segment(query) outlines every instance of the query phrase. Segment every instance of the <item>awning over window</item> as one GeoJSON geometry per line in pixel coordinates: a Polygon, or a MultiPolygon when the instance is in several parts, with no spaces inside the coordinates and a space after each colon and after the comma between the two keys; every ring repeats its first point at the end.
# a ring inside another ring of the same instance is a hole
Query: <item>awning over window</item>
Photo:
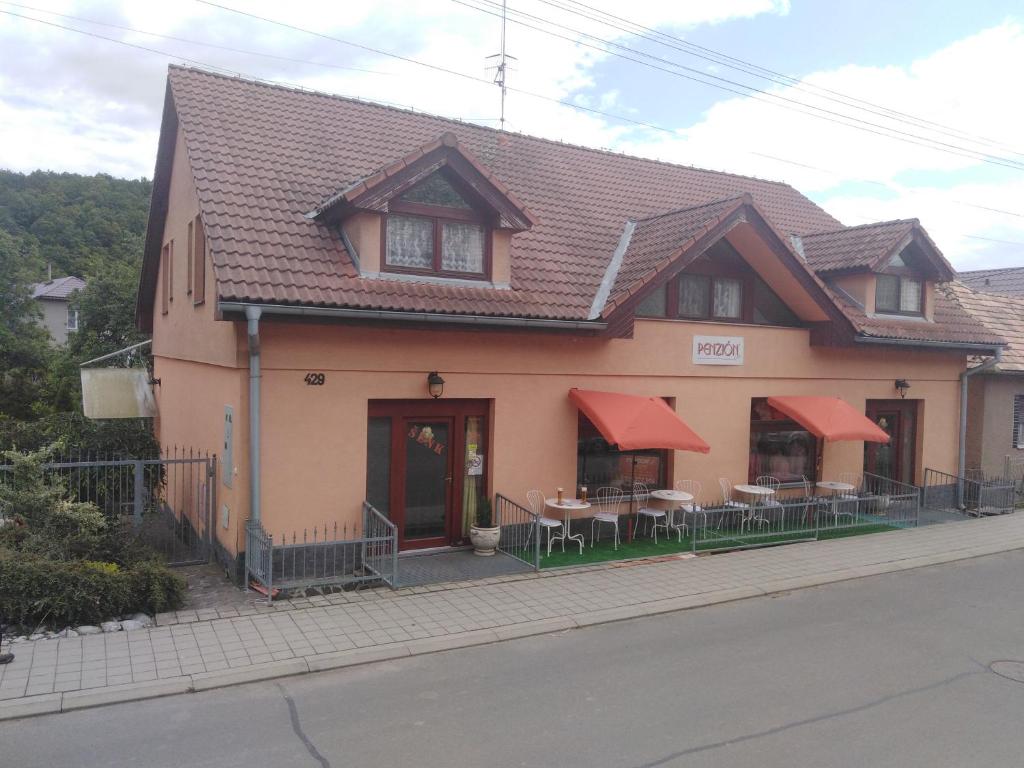
{"type": "Polygon", "coordinates": [[[608,392],[580,390],[572,387],[569,391],[569,398],[590,420],[608,443],[616,445],[620,450],[671,449],[707,453],[711,450],[707,443],[685,424],[663,399],[656,397],[639,396],[608,392]]]}
{"type": "Polygon", "coordinates": [[[803,426],[813,434],[828,441],[861,441],[885,443],[889,442],[889,436],[871,420],[840,398],[819,396],[783,396],[781,397],[770,397],[766,400],[770,406],[785,414],[803,426]]]}

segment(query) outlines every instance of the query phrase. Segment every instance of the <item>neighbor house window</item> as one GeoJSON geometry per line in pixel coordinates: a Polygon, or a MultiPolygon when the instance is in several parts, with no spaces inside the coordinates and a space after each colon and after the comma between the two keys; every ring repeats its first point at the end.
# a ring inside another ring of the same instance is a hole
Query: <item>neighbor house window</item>
{"type": "Polygon", "coordinates": [[[206,272],[205,268],[206,254],[206,247],[205,234],[201,218],[197,215],[190,227],[193,234],[193,239],[191,245],[191,252],[188,256],[193,283],[192,287],[193,305],[199,305],[205,302],[205,282],[206,272]]]}
{"type": "Polygon", "coordinates": [[[885,274],[878,274],[876,278],[875,308],[877,312],[888,313],[921,315],[922,311],[923,284],[920,279],[901,275],[885,274]]]}
{"type": "Polygon", "coordinates": [[[1017,395],[1014,397],[1013,410],[1013,436],[1012,445],[1018,449],[1024,449],[1024,395],[1017,395]]]}
{"type": "Polygon", "coordinates": [[[66,330],[71,331],[78,331],[79,314],[78,310],[69,307],[67,310],[66,330]]]}
{"type": "Polygon", "coordinates": [[[426,273],[468,278],[485,278],[488,271],[488,230],[482,218],[467,202],[451,182],[440,173],[436,173],[391,202],[386,224],[384,270],[399,272],[426,273]]]}
{"type": "Polygon", "coordinates": [[[590,496],[594,495],[599,487],[610,486],[627,491],[631,491],[631,482],[643,483],[652,489],[665,487],[667,483],[667,473],[668,451],[657,449],[622,452],[615,446],[609,445],[594,425],[584,414],[580,413],[578,419],[577,485],[586,485],[590,496]]]}
{"type": "Polygon", "coordinates": [[[783,483],[798,483],[805,477],[814,483],[818,478],[818,439],[801,426],[770,406],[765,398],[752,398],[750,418],[750,448],[748,468],[748,481],[752,483],[760,476],[773,476],[783,483]]]}

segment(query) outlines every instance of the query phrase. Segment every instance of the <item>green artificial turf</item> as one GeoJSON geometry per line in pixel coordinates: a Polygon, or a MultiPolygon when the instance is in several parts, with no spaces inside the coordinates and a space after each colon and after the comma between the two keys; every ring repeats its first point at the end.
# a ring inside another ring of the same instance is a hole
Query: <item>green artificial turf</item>
{"type": "MultiPolygon", "coordinates": [[[[588,534],[581,556],[578,543],[568,541],[563,554],[560,541],[555,544],[550,555],[546,554],[546,539],[541,552],[541,568],[550,568],[586,565],[610,561],[660,557],[693,552],[693,544],[690,537],[684,536],[681,542],[674,536],[670,538],[659,536],[657,544],[647,535],[635,538],[631,543],[623,537],[616,551],[610,538],[604,538],[591,546],[588,534]]],[[[724,532],[717,539],[698,546],[698,552],[728,548],[733,541],[736,547],[764,545],[800,540],[800,531],[790,531],[785,534],[769,535],[728,540],[728,534],[724,532]]],[[[896,530],[897,526],[879,523],[854,527],[818,531],[817,540],[824,540],[896,530]]],[[[809,528],[806,533],[808,539],[815,537],[813,528],[809,528]]],[[[532,550],[523,559],[532,560],[532,550]]]]}

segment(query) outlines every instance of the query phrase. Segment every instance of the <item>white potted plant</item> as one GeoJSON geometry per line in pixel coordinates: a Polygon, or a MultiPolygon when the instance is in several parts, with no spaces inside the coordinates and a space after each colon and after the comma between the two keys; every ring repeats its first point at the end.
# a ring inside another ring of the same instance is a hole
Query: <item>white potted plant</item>
{"type": "Polygon", "coordinates": [[[493,518],[491,502],[487,497],[478,501],[475,524],[470,527],[470,539],[474,549],[474,554],[481,556],[493,556],[499,543],[500,535],[500,527],[493,525],[493,518]]]}

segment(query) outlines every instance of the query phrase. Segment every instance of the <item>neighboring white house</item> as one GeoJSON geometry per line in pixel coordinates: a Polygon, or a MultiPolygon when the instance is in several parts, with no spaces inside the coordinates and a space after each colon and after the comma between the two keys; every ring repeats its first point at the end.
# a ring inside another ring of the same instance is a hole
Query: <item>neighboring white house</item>
{"type": "Polygon", "coordinates": [[[43,315],[41,322],[58,345],[66,343],[68,333],[78,331],[78,311],[70,307],[70,298],[72,293],[85,287],[85,281],[77,277],[67,276],[32,285],[32,297],[39,302],[43,315]]]}

